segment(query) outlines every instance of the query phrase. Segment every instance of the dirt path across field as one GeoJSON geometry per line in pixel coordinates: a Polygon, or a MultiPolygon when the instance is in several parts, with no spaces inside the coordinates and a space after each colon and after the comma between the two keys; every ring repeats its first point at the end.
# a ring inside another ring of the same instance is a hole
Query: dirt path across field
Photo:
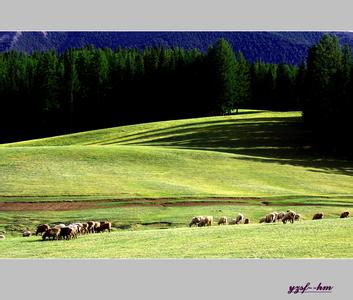
{"type": "Polygon", "coordinates": [[[91,209],[114,207],[140,207],[151,206],[160,207],[193,206],[220,205],[248,205],[250,201],[260,201],[262,198],[250,197],[235,197],[233,198],[229,197],[223,198],[225,197],[216,198],[218,197],[205,198],[201,200],[187,197],[184,198],[181,197],[177,198],[151,198],[119,199],[99,200],[77,201],[59,201],[57,202],[53,201],[31,202],[0,202],[0,211],[57,211],[91,209]]]}

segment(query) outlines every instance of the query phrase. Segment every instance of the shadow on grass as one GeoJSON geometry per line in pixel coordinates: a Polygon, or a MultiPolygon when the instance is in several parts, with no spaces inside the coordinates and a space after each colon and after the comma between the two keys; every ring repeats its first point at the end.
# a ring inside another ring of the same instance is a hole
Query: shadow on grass
{"type": "Polygon", "coordinates": [[[338,159],[315,152],[312,147],[311,134],[304,126],[300,117],[283,117],[239,119],[209,120],[211,121],[190,124],[180,125],[163,129],[152,130],[136,134],[128,135],[116,141],[114,139],[106,141],[102,144],[109,145],[117,143],[127,145],[166,146],[177,148],[215,151],[243,155],[236,158],[238,159],[268,163],[274,163],[304,167],[313,172],[332,173],[353,176],[353,162],[338,159]]]}

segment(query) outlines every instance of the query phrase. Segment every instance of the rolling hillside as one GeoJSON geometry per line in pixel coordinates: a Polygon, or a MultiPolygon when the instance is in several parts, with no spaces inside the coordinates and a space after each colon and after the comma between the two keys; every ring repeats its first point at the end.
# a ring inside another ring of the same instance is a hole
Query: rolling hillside
{"type": "Polygon", "coordinates": [[[238,115],[170,121],[140,124],[79,133],[75,134],[2,145],[0,149],[0,196],[3,200],[38,197],[37,201],[57,200],[61,198],[79,199],[83,197],[94,199],[105,197],[117,199],[153,197],[292,197],[327,197],[337,199],[351,199],[353,195],[353,163],[351,162],[322,157],[311,150],[308,141],[309,136],[303,129],[299,112],[287,112],[243,111],[238,115]]]}
{"type": "Polygon", "coordinates": [[[333,159],[315,152],[309,145],[310,134],[304,130],[299,112],[278,112],[243,110],[237,115],[148,123],[86,132],[9,144],[0,145],[0,231],[6,233],[6,239],[0,240],[0,258],[297,258],[353,258],[352,218],[340,219],[341,211],[351,211],[353,204],[353,162],[333,159]],[[108,220],[112,223],[113,233],[82,235],[73,240],[42,242],[40,236],[20,237],[23,228],[35,231],[36,225],[45,223],[53,225],[58,223],[85,222],[90,220],[108,220]],[[250,219],[250,225],[219,226],[187,228],[193,215],[213,215],[215,224],[220,216],[234,217],[238,212],[250,219]],[[259,218],[273,211],[285,211],[292,208],[302,217],[293,224],[258,224],[259,218]],[[313,214],[319,211],[324,213],[324,220],[311,221],[313,214]]]}

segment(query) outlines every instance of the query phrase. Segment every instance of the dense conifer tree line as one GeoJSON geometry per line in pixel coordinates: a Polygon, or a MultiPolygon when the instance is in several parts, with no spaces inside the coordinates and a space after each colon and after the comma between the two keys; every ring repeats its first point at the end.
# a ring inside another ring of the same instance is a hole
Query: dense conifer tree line
{"type": "Polygon", "coordinates": [[[303,115],[305,123],[313,130],[315,141],[322,149],[326,149],[332,153],[341,154],[352,156],[353,149],[349,134],[353,124],[353,119],[351,115],[353,104],[353,74],[351,52],[349,46],[340,47],[336,36],[324,35],[318,44],[310,48],[307,60],[307,71],[302,71],[301,80],[301,99],[303,99],[303,115]]]}
{"type": "Polygon", "coordinates": [[[35,52],[29,55],[17,52],[0,53],[0,107],[2,115],[0,121],[0,142],[4,142],[126,124],[150,121],[192,117],[228,114],[235,111],[240,107],[277,110],[295,110],[302,109],[305,123],[314,130],[318,141],[331,149],[342,149],[345,144],[342,134],[351,123],[349,114],[352,107],[353,84],[351,79],[353,70],[349,46],[341,49],[335,37],[324,35],[319,43],[310,49],[307,61],[302,63],[299,67],[283,63],[275,64],[267,64],[260,61],[248,63],[241,52],[235,53],[223,38],[204,52],[192,49],[154,47],[142,50],[132,49],[99,49],[91,47],[67,50],[59,55],[55,51],[35,52]]]}

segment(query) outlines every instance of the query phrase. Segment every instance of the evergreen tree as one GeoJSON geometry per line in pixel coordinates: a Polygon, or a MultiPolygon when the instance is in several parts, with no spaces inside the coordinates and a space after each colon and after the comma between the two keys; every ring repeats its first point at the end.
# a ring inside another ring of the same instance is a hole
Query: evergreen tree
{"type": "Polygon", "coordinates": [[[341,68],[342,60],[341,50],[336,37],[324,34],[318,44],[309,49],[307,64],[308,68],[307,77],[308,91],[307,100],[304,107],[303,115],[306,122],[317,128],[328,125],[330,121],[330,114],[333,100],[337,91],[335,84],[335,79],[338,73],[341,68]]]}
{"type": "Polygon", "coordinates": [[[245,105],[249,101],[250,97],[250,67],[248,63],[245,59],[243,55],[240,51],[238,51],[236,57],[236,68],[235,75],[236,73],[235,89],[234,104],[236,109],[236,113],[238,113],[238,110],[239,106],[245,105]]]}
{"type": "Polygon", "coordinates": [[[68,99],[69,125],[69,132],[72,132],[74,127],[74,95],[77,90],[79,86],[78,77],[75,64],[76,60],[76,53],[72,50],[68,50],[63,54],[64,60],[64,94],[68,99]]]}
{"type": "Polygon", "coordinates": [[[306,100],[304,103],[303,112],[304,120],[314,131],[316,142],[325,148],[335,152],[338,150],[337,145],[337,135],[339,131],[337,127],[337,111],[335,114],[338,95],[340,94],[338,82],[336,81],[343,75],[342,54],[341,49],[335,36],[331,36],[324,34],[318,44],[309,49],[309,53],[307,61],[308,70],[307,75],[307,91],[306,100]]]}
{"type": "Polygon", "coordinates": [[[236,65],[233,51],[228,42],[223,39],[219,39],[216,43],[208,52],[208,56],[209,68],[211,79],[210,81],[212,89],[210,93],[212,103],[214,107],[214,112],[217,114],[229,114],[235,106],[236,86],[236,65]]]}

